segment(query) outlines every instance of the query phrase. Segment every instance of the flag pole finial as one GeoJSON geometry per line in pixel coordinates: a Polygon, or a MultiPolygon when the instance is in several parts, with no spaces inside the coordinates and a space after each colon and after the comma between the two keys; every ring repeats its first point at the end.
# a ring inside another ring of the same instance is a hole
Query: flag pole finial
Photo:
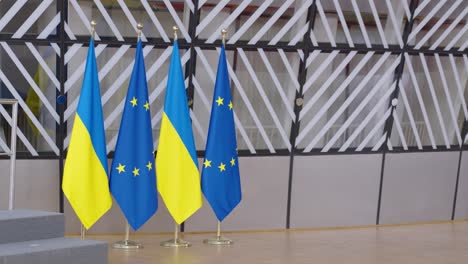
{"type": "Polygon", "coordinates": [[[178,30],[179,30],[177,26],[173,26],[174,36],[174,40],[177,40],[178,38],[178,34],[177,36],[178,30]]]}
{"type": "Polygon", "coordinates": [[[225,45],[225,41],[227,33],[227,30],[226,29],[222,29],[221,32],[222,37],[222,41],[223,45],[225,45]]]}
{"type": "Polygon", "coordinates": [[[93,19],[90,23],[91,25],[91,33],[93,40],[95,36],[95,28],[97,24],[93,19]]]}
{"type": "Polygon", "coordinates": [[[144,26],[140,23],[138,23],[137,26],[137,38],[138,42],[140,40],[143,27],[144,26]]]}

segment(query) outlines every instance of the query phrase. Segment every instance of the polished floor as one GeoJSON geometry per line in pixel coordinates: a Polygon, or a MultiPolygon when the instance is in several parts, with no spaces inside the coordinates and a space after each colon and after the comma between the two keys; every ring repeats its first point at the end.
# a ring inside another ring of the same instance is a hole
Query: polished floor
{"type": "MultiPolygon", "coordinates": [[[[225,264],[234,263],[267,263],[271,264],[286,263],[317,264],[321,263],[334,264],[393,264],[397,263],[414,264],[439,264],[468,263],[468,222],[434,224],[346,229],[322,230],[304,230],[269,232],[251,232],[231,233],[225,234],[236,242],[231,246],[210,246],[202,244],[202,240],[212,235],[210,234],[187,234],[183,237],[194,244],[189,248],[174,249],[160,247],[159,243],[164,240],[169,239],[171,235],[136,235],[131,237],[145,245],[144,249],[132,251],[109,249],[109,264],[147,264],[151,263],[166,264],[208,264],[221,263],[225,264]]],[[[90,239],[106,240],[111,243],[122,238],[121,236],[91,236],[90,239]]]]}

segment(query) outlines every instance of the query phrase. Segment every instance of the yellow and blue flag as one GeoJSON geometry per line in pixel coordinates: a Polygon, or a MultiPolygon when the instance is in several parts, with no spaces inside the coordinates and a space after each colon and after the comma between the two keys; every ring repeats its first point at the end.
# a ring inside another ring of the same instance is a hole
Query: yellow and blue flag
{"type": "Polygon", "coordinates": [[[80,97],[76,113],[65,165],[62,186],[63,191],[75,212],[84,226],[88,229],[103,215],[112,207],[112,201],[109,189],[106,145],[100,90],[93,39],[91,39],[89,46],[85,71],[80,97]]]}
{"type": "Polygon", "coordinates": [[[157,201],[156,180],[155,169],[153,165],[154,161],[154,154],[150,109],[143,53],[141,40],[139,40],[137,46],[134,66],[128,89],[116,147],[110,175],[110,180],[111,192],[122,210],[128,221],[134,230],[138,230],[156,211],[158,207],[157,201]]]}
{"type": "Polygon", "coordinates": [[[224,45],[221,50],[214,92],[208,135],[201,180],[202,191],[220,222],[241,202],[241,189],[237,148],[236,134],[233,113],[233,106],[224,45]]]}
{"type": "Polygon", "coordinates": [[[188,103],[185,88],[177,40],[175,40],[170,65],[165,99],[164,110],[162,117],[161,127],[156,159],[157,179],[158,190],[168,209],[175,221],[179,224],[183,222],[202,206],[202,199],[200,185],[200,178],[198,170],[196,151],[189,112],[188,103]]]}

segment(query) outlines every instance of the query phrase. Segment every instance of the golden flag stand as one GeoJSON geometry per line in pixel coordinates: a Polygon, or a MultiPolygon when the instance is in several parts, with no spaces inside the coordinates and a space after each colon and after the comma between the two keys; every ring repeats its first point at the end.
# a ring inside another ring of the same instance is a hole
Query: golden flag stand
{"type": "Polygon", "coordinates": [[[234,242],[231,240],[222,236],[221,233],[221,223],[222,222],[218,221],[217,228],[217,232],[216,237],[208,239],[203,240],[203,243],[210,245],[232,245],[234,242]]]}
{"type": "Polygon", "coordinates": [[[166,241],[161,242],[160,245],[163,247],[171,247],[175,248],[184,247],[186,248],[191,246],[191,243],[180,238],[179,237],[179,225],[176,223],[175,222],[174,238],[166,241]]]}

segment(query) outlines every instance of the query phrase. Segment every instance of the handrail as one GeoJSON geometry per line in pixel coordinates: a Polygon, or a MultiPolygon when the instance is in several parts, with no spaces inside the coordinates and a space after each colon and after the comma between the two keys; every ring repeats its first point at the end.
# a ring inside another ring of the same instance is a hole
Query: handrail
{"type": "Polygon", "coordinates": [[[17,123],[18,115],[18,100],[12,99],[0,98],[0,105],[12,105],[12,118],[11,131],[10,148],[10,152],[0,152],[0,156],[10,156],[10,171],[9,200],[9,210],[14,210],[15,190],[15,181],[16,159],[17,123]]]}

